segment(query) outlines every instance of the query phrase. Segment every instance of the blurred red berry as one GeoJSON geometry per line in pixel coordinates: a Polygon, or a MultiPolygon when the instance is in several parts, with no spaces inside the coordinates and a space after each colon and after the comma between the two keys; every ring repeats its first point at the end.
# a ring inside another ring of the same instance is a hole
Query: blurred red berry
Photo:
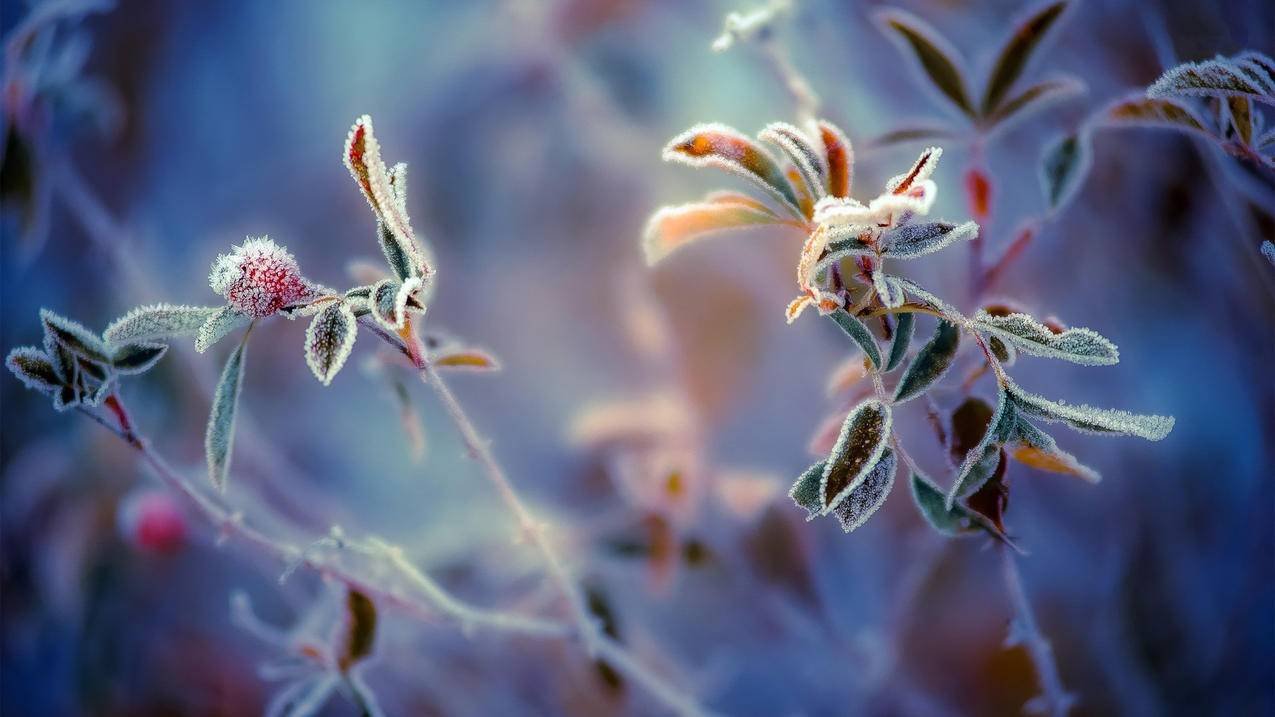
{"type": "Polygon", "coordinates": [[[990,178],[982,169],[975,167],[967,171],[965,178],[965,184],[970,213],[978,223],[985,222],[990,213],[990,207],[992,187],[990,178]]]}
{"type": "Polygon", "coordinates": [[[163,554],[174,552],[184,544],[187,536],[186,516],[174,496],[165,491],[148,489],[134,492],[125,498],[119,509],[118,518],[119,529],[126,540],[142,551],[163,554]]]}

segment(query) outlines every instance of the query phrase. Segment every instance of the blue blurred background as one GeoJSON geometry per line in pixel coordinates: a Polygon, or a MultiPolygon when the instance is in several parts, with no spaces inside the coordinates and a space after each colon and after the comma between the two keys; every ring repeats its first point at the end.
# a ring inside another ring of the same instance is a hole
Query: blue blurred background
{"type": "MultiPolygon", "coordinates": [[[[648,273],[638,245],[644,219],[659,205],[687,201],[735,180],[661,163],[662,144],[697,121],[721,121],[751,133],[772,120],[794,121],[792,101],[755,52],[709,50],[732,2],[640,0],[513,2],[123,2],[57,21],[44,51],[73,55],[46,73],[58,85],[6,149],[5,197],[0,347],[39,343],[42,305],[99,328],[140,302],[220,303],[206,283],[211,260],[246,236],[267,234],[292,250],[309,278],[345,287],[350,259],[378,257],[371,220],[338,155],[351,121],[372,114],[387,160],[410,163],[413,224],[434,246],[441,278],[426,322],[499,355],[504,371],[452,381],[529,503],[557,525],[574,569],[613,614],[624,643],[710,707],[725,714],[1014,714],[1036,690],[1025,652],[1004,647],[1010,613],[994,553],[978,540],[942,541],[917,516],[903,483],[871,523],[848,537],[831,521],[806,522],[782,494],[811,459],[805,446],[829,410],[824,380],[850,352],[844,337],[820,320],[783,324],[798,245],[763,233],[695,246],[648,273]],[[695,415],[694,463],[715,476],[747,471],[779,494],[751,511],[708,500],[672,523],[686,548],[671,576],[640,538],[658,515],[616,482],[612,457],[570,442],[571,422],[590,406],[672,391],[695,415]],[[632,338],[633,309],[648,300],[669,322],[676,361],[653,360],[632,338]]],[[[1105,474],[1099,486],[1014,465],[1009,528],[1028,552],[1023,576],[1080,714],[1272,714],[1275,710],[1275,380],[1275,272],[1256,247],[1275,235],[1273,213],[1227,189],[1235,171],[1275,192],[1273,182],[1206,144],[1169,131],[1120,129],[1096,134],[1092,174],[1076,200],[1038,237],[995,292],[1114,339],[1124,361],[1103,369],[1024,357],[1012,372],[1024,386],[1056,398],[1177,416],[1176,430],[1162,443],[1055,432],[1065,448],[1105,474]]],[[[255,714],[277,687],[255,673],[271,652],[230,623],[229,595],[242,589],[267,621],[289,624],[321,589],[310,575],[277,586],[279,566],[227,545],[192,517],[188,540],[166,552],[141,549],[120,526],[120,505],[155,482],[114,437],[79,416],[58,414],[8,376],[0,378],[3,572],[0,704],[7,715],[255,714]]],[[[444,413],[420,385],[410,389],[429,444],[423,461],[410,459],[392,389],[359,367],[375,352],[369,335],[330,388],[319,387],[302,361],[302,322],[273,321],[254,337],[232,502],[284,518],[295,535],[375,533],[410,547],[413,559],[466,599],[499,607],[543,589],[534,552],[509,546],[514,525],[463,451],[444,413]]],[[[1079,75],[1089,91],[997,137],[985,159],[996,186],[987,242],[996,253],[1020,222],[1045,210],[1035,171],[1044,145],[1106,102],[1157,78],[1156,26],[1181,60],[1275,46],[1275,5],[1254,0],[1219,3],[1088,0],[1074,8],[1032,71],[1079,75]]],[[[389,714],[657,714],[660,708],[637,686],[607,679],[570,648],[542,641],[419,626],[388,611],[368,679],[389,714]]],[[[802,1],[777,37],[859,150],[855,193],[865,197],[914,159],[918,146],[868,150],[869,139],[914,118],[943,118],[944,109],[869,18],[877,3],[802,1]]],[[[227,347],[200,356],[184,345],[126,392],[157,447],[198,479],[210,389],[227,347]]],[[[1024,5],[1008,0],[900,0],[982,67],[1024,5]]],[[[959,247],[906,266],[907,275],[964,308],[966,253],[959,247]]],[[[938,170],[938,216],[967,217],[961,186],[968,155],[953,143],[938,170]]],[[[922,413],[901,415],[899,431],[925,462],[940,465],[922,413]]],[[[33,10],[14,0],[0,8],[6,38],[33,10]]],[[[6,137],[15,135],[14,95],[6,95],[6,137]]],[[[323,714],[354,714],[339,698],[323,714]]]]}

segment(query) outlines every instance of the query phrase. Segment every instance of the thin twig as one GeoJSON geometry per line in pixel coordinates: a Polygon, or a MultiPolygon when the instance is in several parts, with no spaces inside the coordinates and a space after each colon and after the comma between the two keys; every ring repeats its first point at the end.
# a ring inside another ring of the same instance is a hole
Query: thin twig
{"type": "Polygon", "coordinates": [[[1006,546],[1001,546],[1001,552],[1004,578],[1009,596],[1016,615],[1015,625],[1012,629],[1012,637],[1024,645],[1037,673],[1047,714],[1057,717],[1066,715],[1074,702],[1074,697],[1064,688],[1050,644],[1039,630],[1032,607],[1024,588],[1014,552],[1006,546]]]}

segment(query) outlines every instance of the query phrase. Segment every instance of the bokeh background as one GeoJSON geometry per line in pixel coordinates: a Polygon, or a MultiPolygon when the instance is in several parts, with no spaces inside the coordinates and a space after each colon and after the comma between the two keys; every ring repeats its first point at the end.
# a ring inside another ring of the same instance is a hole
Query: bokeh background
{"type": "MultiPolygon", "coordinates": [[[[1037,689],[1025,652],[1003,647],[1011,614],[995,554],[979,539],[944,541],[921,522],[901,481],[881,513],[849,537],[830,519],[806,524],[783,492],[810,460],[808,439],[835,405],[823,396],[827,374],[851,353],[843,335],[813,317],[785,326],[796,240],[764,233],[703,243],[648,273],[637,242],[650,211],[736,182],[660,162],[662,144],[696,121],[722,121],[752,133],[769,121],[795,119],[791,98],[749,46],[710,51],[732,2],[654,0],[507,2],[120,2],[115,8],[85,5],[40,38],[47,94],[15,133],[14,96],[7,93],[1,347],[39,343],[38,307],[47,306],[98,329],[139,302],[217,303],[205,280],[212,259],[245,236],[267,234],[293,251],[310,278],[345,287],[349,260],[377,255],[371,220],[338,155],[351,120],[371,113],[388,160],[410,162],[413,223],[434,245],[441,279],[427,322],[499,355],[504,371],[452,382],[532,507],[555,524],[564,553],[632,651],[712,709],[731,715],[1015,714],[1037,689]],[[611,400],[622,417],[692,423],[669,450],[700,491],[670,514],[620,478],[627,457],[571,442],[572,421],[611,400]],[[758,496],[722,496],[719,484],[742,475],[758,496]],[[680,408],[651,413],[653,397],[680,408]]],[[[1056,432],[1063,446],[1105,474],[1099,486],[1014,465],[1008,527],[1028,551],[1023,577],[1080,714],[1271,714],[1275,709],[1275,379],[1275,272],[1256,247],[1273,236],[1271,211],[1229,188],[1234,172],[1275,192],[1270,178],[1182,134],[1117,129],[1096,134],[1092,175],[1074,202],[1040,235],[995,292],[1113,338],[1124,361],[1101,369],[1025,357],[1013,370],[1022,385],[1057,398],[1177,416],[1177,428],[1161,444],[1056,432]]],[[[114,437],[79,416],[60,414],[8,376],[0,377],[3,573],[0,704],[7,715],[235,715],[257,713],[278,687],[255,670],[277,654],[230,623],[230,594],[243,590],[265,620],[287,626],[324,590],[311,575],[277,584],[282,567],[217,538],[192,516],[186,538],[165,551],[138,545],[122,508],[156,483],[114,437]]],[[[546,602],[536,554],[512,543],[513,525],[424,386],[410,389],[428,444],[423,460],[412,459],[394,392],[381,375],[359,369],[377,354],[368,335],[330,388],[319,387],[302,362],[303,323],[278,320],[253,337],[231,501],[285,535],[320,537],[331,527],[390,538],[457,594],[483,605],[519,608],[546,602]]],[[[1151,83],[1162,69],[1157,32],[1182,60],[1275,46],[1275,5],[1254,0],[1212,3],[1088,0],[1073,8],[1032,71],[1077,74],[1089,91],[999,136],[985,156],[996,190],[987,241],[995,254],[1020,222],[1045,211],[1035,169],[1043,146],[1110,99],[1151,83]]],[[[416,624],[387,610],[369,680],[389,714],[660,714],[650,697],[557,643],[416,624]]],[[[868,150],[869,139],[915,118],[943,118],[945,110],[869,18],[877,3],[803,1],[776,36],[859,150],[855,194],[865,196],[912,161],[918,146],[868,150]]],[[[124,387],[157,447],[199,480],[209,392],[227,345],[201,356],[181,345],[155,371],[124,387]]],[[[984,66],[1023,4],[1006,0],[899,0],[984,66]]],[[[905,266],[906,274],[964,307],[966,252],[960,247],[905,266]]],[[[954,142],[938,171],[938,216],[966,217],[961,185],[968,154],[954,142]]],[[[942,465],[922,414],[900,416],[900,433],[927,466],[942,465]]],[[[14,0],[0,7],[6,37],[37,7],[14,0]]],[[[355,713],[338,697],[322,714],[355,713]]],[[[960,401],[956,390],[936,396],[945,409],[960,401]]]]}

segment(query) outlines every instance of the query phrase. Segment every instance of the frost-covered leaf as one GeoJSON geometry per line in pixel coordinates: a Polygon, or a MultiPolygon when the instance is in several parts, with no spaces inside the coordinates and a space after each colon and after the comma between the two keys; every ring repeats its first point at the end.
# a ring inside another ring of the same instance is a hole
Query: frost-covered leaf
{"type": "Polygon", "coordinates": [[[922,394],[943,377],[951,366],[959,348],[960,329],[950,321],[940,320],[932,337],[919,351],[901,378],[895,390],[894,399],[895,404],[904,402],[922,394]]]}
{"type": "Polygon", "coordinates": [[[207,307],[161,304],[135,308],[109,325],[103,334],[107,344],[118,344],[127,342],[153,340],[194,333],[200,329],[208,319],[219,311],[219,307],[207,307]]]}
{"type": "Polygon", "coordinates": [[[1044,5],[1016,24],[995,60],[986,85],[980,112],[985,116],[989,116],[996,112],[1004,99],[1027,66],[1032,56],[1068,5],[1068,0],[1062,0],[1044,5]]]}
{"type": "Polygon", "coordinates": [[[213,399],[205,439],[205,450],[210,479],[217,489],[224,492],[227,480],[233,443],[238,402],[242,384],[244,357],[248,340],[246,336],[229,356],[221,374],[213,399]]]}
{"type": "Polygon", "coordinates": [[[1216,139],[1211,131],[1207,129],[1207,123],[1193,109],[1182,103],[1172,99],[1159,99],[1136,96],[1131,98],[1115,102],[1102,113],[1103,122],[1113,126],[1130,126],[1164,128],[1198,133],[1211,139],[1216,139]]]}
{"type": "Polygon", "coordinates": [[[1084,83],[1077,78],[1066,76],[1044,80],[1034,84],[1003,103],[997,110],[986,118],[986,123],[996,126],[999,131],[1006,129],[1009,125],[1045,108],[1056,102],[1081,94],[1085,89],[1084,83]]]}
{"type": "Polygon", "coordinates": [[[957,309],[921,287],[916,283],[902,277],[895,276],[894,279],[902,286],[906,293],[923,304],[956,322],[963,322],[964,318],[957,309]]]}
{"type": "Polygon", "coordinates": [[[1076,327],[1057,332],[1025,313],[1012,313],[1005,315],[994,315],[980,309],[973,318],[976,329],[981,332],[993,334],[1029,354],[1062,359],[1083,365],[1111,365],[1119,362],[1117,346],[1091,329],[1076,327]]]}
{"type": "Polygon", "coordinates": [[[939,487],[928,477],[914,472],[910,480],[913,499],[920,513],[933,528],[944,535],[955,537],[977,534],[981,529],[997,534],[994,526],[988,525],[985,518],[960,504],[954,504],[949,508],[946,504],[946,497],[939,487]]]}
{"type": "Polygon", "coordinates": [[[943,153],[940,147],[932,146],[922,151],[918,158],[907,172],[896,176],[887,181],[885,188],[889,194],[902,195],[919,186],[932,176],[943,153]]]}
{"type": "Polygon", "coordinates": [[[1004,390],[998,390],[997,404],[992,410],[980,399],[969,399],[953,414],[953,453],[960,457],[955,481],[947,496],[946,507],[951,508],[957,499],[976,491],[994,473],[999,462],[999,448],[1010,436],[1015,425],[1016,417],[1014,405],[1004,390]],[[982,428],[981,435],[973,444],[973,436],[978,435],[980,424],[982,428]]]}
{"type": "Polygon", "coordinates": [[[414,308],[424,311],[424,307],[414,300],[415,294],[423,288],[424,280],[418,277],[410,277],[399,286],[395,295],[393,319],[395,328],[402,330],[406,325],[409,309],[414,308]]]}
{"type": "Polygon", "coordinates": [[[1260,249],[1262,255],[1275,267],[1275,244],[1268,240],[1262,242],[1260,249]]]}
{"type": "Polygon", "coordinates": [[[849,196],[852,185],[854,165],[854,153],[851,143],[839,128],[827,121],[819,121],[818,126],[824,151],[825,166],[827,167],[827,179],[826,190],[829,195],[844,198],[849,196]]]}
{"type": "Polygon", "coordinates": [[[1147,89],[1147,96],[1153,98],[1184,96],[1226,97],[1233,96],[1247,97],[1275,103],[1275,61],[1259,53],[1250,51],[1232,58],[1218,57],[1205,61],[1184,63],[1168,70],[1147,89]]]}
{"type": "Polygon", "coordinates": [[[306,362],[314,374],[325,386],[330,384],[337,372],[341,369],[353,348],[357,334],[357,323],[349,304],[343,301],[331,303],[316,315],[307,329],[305,339],[305,352],[306,362]]]}
{"type": "Polygon", "coordinates": [[[1056,211],[1067,203],[1078,191],[1088,173],[1091,160],[1090,140],[1087,133],[1066,135],[1053,142],[1045,149],[1040,166],[1040,180],[1051,211],[1056,211]]]}
{"type": "Polygon", "coordinates": [[[432,270],[416,241],[404,204],[396,194],[390,173],[381,157],[379,145],[375,137],[370,117],[364,114],[356,120],[347,138],[344,153],[344,161],[386,231],[379,232],[384,250],[392,268],[397,272],[402,268],[398,264],[398,254],[407,258],[412,276],[427,276],[432,270]]]}
{"type": "Polygon", "coordinates": [[[957,225],[946,222],[936,222],[905,225],[884,234],[881,239],[883,256],[902,259],[918,257],[938,251],[958,241],[971,239],[978,235],[979,226],[972,221],[957,225]]]}
{"type": "Polygon", "coordinates": [[[232,331],[249,323],[250,317],[246,314],[230,306],[226,306],[219,309],[207,318],[197,332],[195,346],[197,352],[202,353],[219,341],[232,331]]]}
{"type": "Polygon", "coordinates": [[[871,140],[868,145],[873,148],[887,147],[899,144],[922,141],[929,141],[952,138],[955,134],[952,129],[938,126],[909,126],[890,131],[871,140]]]}
{"type": "Polygon", "coordinates": [[[40,315],[46,334],[73,354],[100,364],[110,364],[109,353],[101,339],[94,333],[79,323],[45,309],[41,309],[40,315]]]}
{"type": "Polygon", "coordinates": [[[894,450],[887,448],[876,463],[858,485],[835,507],[835,513],[844,531],[849,533],[861,526],[884,504],[894,483],[898,460],[894,450]]]}
{"type": "Polygon", "coordinates": [[[724,169],[749,179],[781,201],[795,218],[803,218],[799,198],[778,163],[761,145],[734,129],[721,124],[700,124],[675,137],[663,150],[663,158],[667,161],[679,162],[695,167],[714,167],[724,169]]]}
{"type": "Polygon", "coordinates": [[[1227,113],[1231,126],[1243,144],[1248,145],[1252,143],[1254,125],[1252,109],[1250,100],[1245,97],[1226,97],[1227,113]]]}
{"type": "Polygon", "coordinates": [[[396,301],[400,287],[400,283],[391,279],[386,279],[379,282],[372,287],[367,298],[368,306],[371,314],[378,324],[389,331],[394,332],[401,328],[395,319],[396,301]]]}
{"type": "Polygon", "coordinates": [[[823,475],[828,463],[827,459],[816,463],[809,468],[798,478],[789,491],[789,497],[799,506],[807,510],[807,521],[811,520],[822,513],[823,508],[820,490],[823,475]]]}
{"type": "Polygon", "coordinates": [[[1098,408],[1082,404],[1068,404],[1047,399],[1025,391],[1011,381],[1004,388],[1018,412],[1051,422],[1063,422],[1080,432],[1131,435],[1154,441],[1162,439],[1173,429],[1175,421],[1173,417],[1154,415],[1135,414],[1122,410],[1098,408]]]}
{"type": "Polygon", "coordinates": [[[1094,483],[1100,481],[1100,475],[1092,469],[1082,464],[1072,455],[1059,448],[1051,436],[1019,416],[1007,445],[1009,455],[1019,462],[1032,467],[1047,471],[1072,475],[1094,483]]]}
{"type": "Polygon", "coordinates": [[[891,308],[897,308],[903,304],[905,297],[902,287],[888,275],[880,271],[875,271],[872,275],[874,289],[884,307],[891,308]]]}
{"type": "Polygon", "coordinates": [[[831,512],[856,488],[864,481],[870,471],[880,459],[887,447],[891,428],[891,409],[874,398],[859,403],[847,416],[823,472],[819,489],[822,515],[831,512]]]}
{"type": "Polygon", "coordinates": [[[896,314],[897,319],[890,351],[885,367],[885,371],[890,371],[898,367],[906,356],[914,331],[916,315],[913,311],[896,314]]]}
{"type": "Polygon", "coordinates": [[[52,393],[63,385],[63,380],[58,375],[49,356],[36,347],[27,346],[16,348],[10,351],[6,358],[5,365],[26,387],[48,394],[52,393]]]}
{"type": "Polygon", "coordinates": [[[874,367],[880,367],[882,361],[880,351],[875,339],[868,328],[858,319],[843,309],[832,312],[832,318],[841,328],[850,337],[860,346],[874,367]]]}
{"type": "MultiPolygon", "coordinates": [[[[80,404],[81,395],[78,387],[72,383],[68,383],[53,392],[53,407],[58,411],[65,411],[75,407],[80,404]]],[[[78,376],[74,379],[78,384],[78,376]]]]}
{"type": "Polygon", "coordinates": [[[122,344],[115,349],[112,356],[112,364],[116,371],[125,374],[140,374],[152,368],[164,355],[168,349],[168,344],[144,342],[122,344]]]}
{"type": "Polygon", "coordinates": [[[761,203],[741,195],[718,195],[705,201],[661,208],[648,220],[643,237],[643,246],[647,265],[653,265],[674,251],[694,241],[730,230],[782,223],[786,221],[761,203]]]}
{"type": "Polygon", "coordinates": [[[395,234],[385,222],[378,218],[376,224],[378,241],[387,263],[395,275],[401,280],[409,278],[413,272],[410,258],[395,234]]]}
{"type": "Polygon", "coordinates": [[[1003,366],[1007,366],[1011,365],[1016,361],[1017,355],[1016,349],[1011,345],[994,336],[988,337],[988,346],[992,353],[1003,366]]]}
{"type": "Polygon", "coordinates": [[[880,26],[890,34],[894,34],[916,59],[935,87],[966,115],[972,118],[977,115],[967,94],[963,73],[957,63],[958,53],[930,27],[917,17],[897,9],[886,9],[878,12],[875,17],[880,26]]]}
{"type": "Polygon", "coordinates": [[[337,638],[336,651],[337,665],[341,672],[346,672],[355,664],[371,654],[374,646],[378,619],[376,606],[368,596],[352,587],[346,591],[345,612],[337,638]]]}
{"type": "Polygon", "coordinates": [[[825,192],[827,170],[825,158],[804,133],[790,124],[780,122],[770,124],[759,133],[758,138],[779,148],[793,165],[809,192],[812,201],[821,198],[825,192]]]}

